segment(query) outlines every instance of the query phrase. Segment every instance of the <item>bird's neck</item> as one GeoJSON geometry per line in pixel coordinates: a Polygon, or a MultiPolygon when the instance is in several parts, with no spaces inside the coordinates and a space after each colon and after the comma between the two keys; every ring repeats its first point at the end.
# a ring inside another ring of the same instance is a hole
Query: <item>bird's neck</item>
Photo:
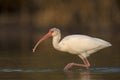
{"type": "Polygon", "coordinates": [[[54,48],[58,50],[62,49],[61,48],[59,45],[60,40],[61,38],[61,34],[57,34],[59,35],[53,36],[53,42],[52,40],[53,46],[54,48]]]}

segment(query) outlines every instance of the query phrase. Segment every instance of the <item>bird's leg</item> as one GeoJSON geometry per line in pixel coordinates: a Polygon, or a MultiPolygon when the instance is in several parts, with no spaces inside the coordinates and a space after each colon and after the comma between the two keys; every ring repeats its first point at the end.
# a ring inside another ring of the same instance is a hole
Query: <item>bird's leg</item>
{"type": "Polygon", "coordinates": [[[87,58],[84,58],[80,56],[80,57],[83,61],[84,64],[73,63],[69,63],[65,66],[64,70],[66,71],[72,67],[75,66],[86,67],[88,69],[90,65],[89,60],[88,62],[87,58]]]}
{"type": "Polygon", "coordinates": [[[86,65],[87,70],[90,66],[90,64],[88,60],[86,59],[88,58],[84,58],[83,60],[85,66],[86,65]]]}
{"type": "Polygon", "coordinates": [[[82,60],[84,64],[83,63],[84,66],[82,67],[86,67],[88,69],[90,66],[90,64],[86,57],[84,57],[80,55],[79,56],[82,60]]]}

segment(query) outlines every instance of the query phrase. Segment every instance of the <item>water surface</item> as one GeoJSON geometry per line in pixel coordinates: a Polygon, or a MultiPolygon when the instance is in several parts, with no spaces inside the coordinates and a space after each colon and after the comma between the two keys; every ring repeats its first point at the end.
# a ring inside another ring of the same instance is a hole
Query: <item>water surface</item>
{"type": "Polygon", "coordinates": [[[74,55],[61,54],[64,52],[60,52],[52,49],[48,50],[43,50],[40,52],[38,48],[38,53],[37,51],[34,55],[32,52],[22,52],[24,53],[18,52],[0,52],[1,53],[0,60],[0,80],[116,80],[120,79],[120,72],[119,55],[113,55],[111,51],[111,53],[105,52],[99,52],[95,54],[90,56],[88,59],[89,60],[91,64],[91,68],[88,70],[87,70],[84,68],[78,67],[74,67],[69,71],[66,72],[62,70],[67,63],[72,62],[82,63],[81,59],[78,57],[74,55]],[[107,61],[106,59],[107,56],[107,61]]]}
{"type": "Polygon", "coordinates": [[[0,69],[0,79],[3,80],[116,80],[120,79],[120,68],[90,68],[89,70],[83,69],[78,69],[65,72],[61,69],[12,69],[8,68],[10,69],[0,69]]]}

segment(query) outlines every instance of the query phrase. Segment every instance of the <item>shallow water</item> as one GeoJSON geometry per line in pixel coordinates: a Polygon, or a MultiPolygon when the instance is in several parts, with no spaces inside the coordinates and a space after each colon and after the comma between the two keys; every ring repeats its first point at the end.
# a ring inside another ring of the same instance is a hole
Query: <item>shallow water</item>
{"type": "Polygon", "coordinates": [[[33,72],[46,73],[59,72],[80,72],[87,71],[97,73],[119,73],[120,72],[120,68],[90,68],[89,70],[83,69],[79,69],[66,71],[58,69],[12,69],[8,68],[10,69],[0,69],[0,72],[17,72],[21,73],[28,72],[33,72]]]}
{"type": "Polygon", "coordinates": [[[66,72],[62,71],[64,70],[58,69],[12,69],[8,68],[10,69],[0,69],[0,79],[3,80],[116,80],[120,79],[120,68],[90,68],[89,70],[83,69],[78,69],[66,72]]]}
{"type": "Polygon", "coordinates": [[[66,71],[68,72],[63,71],[64,66],[68,63],[74,61],[72,62],[82,63],[80,58],[74,55],[60,54],[64,52],[62,52],[56,51],[51,49],[49,50],[42,50],[46,52],[39,52],[39,51],[34,54],[31,52],[22,52],[24,53],[18,52],[0,52],[1,53],[0,60],[0,80],[116,80],[120,79],[120,72],[119,55],[109,55],[113,53],[109,53],[108,55],[108,52],[99,52],[93,55],[93,56],[91,55],[88,60],[90,61],[91,65],[91,66],[89,70],[84,69],[86,68],[76,67],[74,67],[70,70],[72,71],[66,71]],[[106,59],[105,57],[107,57],[107,61],[106,59]]]}

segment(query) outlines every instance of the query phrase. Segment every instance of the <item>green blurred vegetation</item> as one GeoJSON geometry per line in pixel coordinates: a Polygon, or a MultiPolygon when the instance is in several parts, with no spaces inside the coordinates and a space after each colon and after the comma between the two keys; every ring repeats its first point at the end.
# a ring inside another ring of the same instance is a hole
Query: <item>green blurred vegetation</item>
{"type": "Polygon", "coordinates": [[[120,36],[120,10],[120,1],[118,0],[0,0],[0,38],[1,36],[0,42],[0,46],[1,50],[12,49],[10,50],[20,49],[20,51],[24,51],[28,49],[31,49],[35,43],[42,34],[43,33],[47,32],[48,29],[52,27],[58,27],[64,31],[63,35],[68,33],[71,34],[76,32],[77,33],[89,34],[89,35],[97,37],[97,36],[104,39],[109,40],[114,43],[118,47],[120,46],[116,44],[120,41],[120,39],[116,39],[113,41],[111,40],[115,37],[119,38],[120,36]]]}

